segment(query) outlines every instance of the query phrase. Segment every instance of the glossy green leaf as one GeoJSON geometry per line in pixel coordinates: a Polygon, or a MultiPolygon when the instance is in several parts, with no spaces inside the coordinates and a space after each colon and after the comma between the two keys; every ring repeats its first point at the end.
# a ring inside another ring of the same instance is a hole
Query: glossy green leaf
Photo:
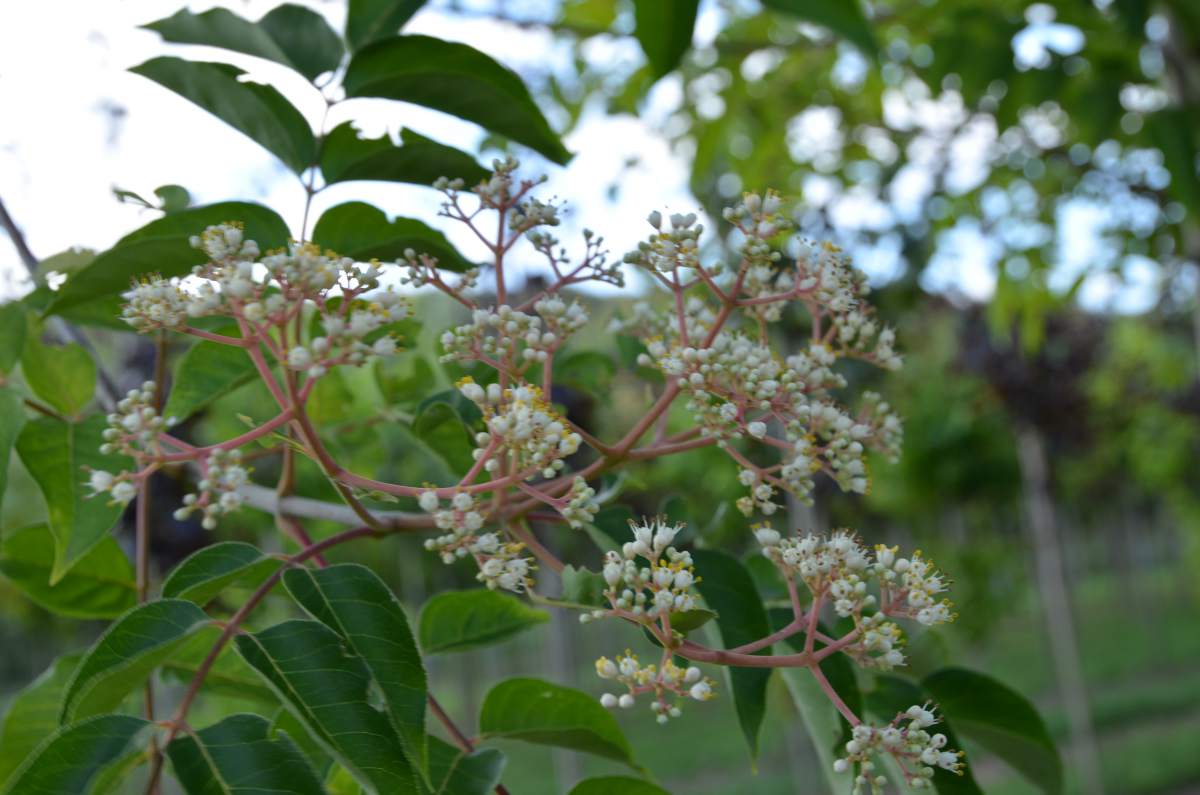
{"type": "Polygon", "coordinates": [[[667,791],[656,785],[645,780],[619,776],[607,776],[582,780],[570,791],[569,795],[669,795],[667,791]]]}
{"type": "Polygon", "coordinates": [[[690,610],[671,612],[670,617],[672,630],[683,634],[687,634],[698,629],[719,616],[715,611],[703,608],[695,608],[690,610]]]}
{"type": "Polygon", "coordinates": [[[632,752],[615,719],[596,699],[580,691],[533,678],[513,678],[497,684],[487,694],[480,715],[480,731],[487,737],[516,739],[528,742],[557,746],[590,753],[633,765],[632,752]]]}
{"type": "Polygon", "coordinates": [[[1058,750],[1036,709],[1020,694],[989,676],[961,668],[944,668],[922,679],[922,687],[931,694],[945,718],[960,734],[984,746],[1011,765],[1029,780],[1048,793],[1060,793],[1063,787],[1063,770],[1058,750]]]}
{"type": "Polygon", "coordinates": [[[149,723],[143,719],[124,715],[98,715],[58,729],[47,737],[0,789],[0,795],[60,795],[85,792],[108,764],[120,759],[133,748],[149,723]]]}
{"type": "Polygon", "coordinates": [[[72,343],[60,346],[44,345],[34,334],[26,340],[21,361],[21,369],[27,384],[37,397],[68,417],[76,417],[93,398],[96,381],[96,366],[92,357],[82,346],[72,343]]]}
{"type": "Polygon", "coordinates": [[[153,273],[166,277],[187,275],[197,265],[206,262],[206,256],[190,245],[189,238],[202,232],[209,226],[233,221],[244,224],[245,238],[255,240],[262,251],[287,245],[290,235],[288,227],[277,213],[261,205],[247,202],[223,202],[189,209],[159,218],[125,236],[112,248],[100,254],[92,263],[69,278],[45,311],[49,314],[63,314],[67,309],[125,292],[135,278],[153,273]]]}
{"type": "Polygon", "coordinates": [[[66,687],[83,653],[74,653],[59,658],[43,673],[14,696],[0,725],[0,787],[38,745],[58,728],[61,705],[66,687]]]}
{"type": "MultiPolygon", "coordinates": [[[[718,614],[717,625],[725,648],[733,648],[762,638],[771,632],[765,610],[750,573],[736,558],[714,550],[694,550],[692,555],[699,578],[697,586],[706,604],[718,614]]],[[[771,669],[728,667],[730,687],[741,728],[752,758],[757,759],[759,734],[765,714],[767,686],[771,669]]],[[[770,653],[765,649],[760,654],[770,653]]]]}
{"type": "Polygon", "coordinates": [[[86,654],[75,673],[64,699],[61,720],[66,723],[114,709],[122,702],[125,696],[142,685],[153,670],[190,642],[204,643],[214,641],[216,631],[207,615],[194,604],[181,600],[159,600],[138,606],[110,625],[86,654]]]}
{"type": "Polygon", "coordinates": [[[462,651],[501,642],[547,621],[549,617],[546,612],[532,608],[515,598],[487,589],[441,592],[426,602],[421,611],[419,621],[419,635],[421,648],[428,654],[435,654],[462,651]]]}
{"type": "Polygon", "coordinates": [[[807,21],[829,28],[834,34],[843,38],[855,45],[868,55],[875,55],[879,48],[870,26],[863,13],[859,0],[762,0],[764,6],[796,16],[807,21]]]}
{"type": "Polygon", "coordinates": [[[699,0],[634,0],[635,22],[635,35],[649,62],[655,78],[660,78],[674,70],[692,44],[699,0]]]}
{"type": "Polygon", "coordinates": [[[493,791],[500,780],[506,761],[505,755],[497,749],[490,748],[478,749],[468,754],[433,736],[428,738],[429,750],[430,779],[434,784],[434,792],[440,795],[487,795],[493,791]]]}
{"type": "MultiPolygon", "coordinates": [[[[219,694],[256,702],[266,709],[278,709],[279,701],[274,692],[263,682],[261,677],[230,647],[225,647],[208,671],[201,686],[201,692],[219,694]]],[[[163,661],[161,668],[162,675],[186,686],[190,683],[210,652],[212,647],[198,642],[185,645],[163,661]]]]}
{"type": "Polygon", "coordinates": [[[20,360],[24,347],[27,331],[26,308],[22,301],[8,301],[0,304],[0,342],[0,374],[9,374],[20,360]]]}
{"type": "Polygon", "coordinates": [[[55,556],[49,584],[54,585],[82,558],[101,541],[118,520],[123,510],[122,505],[110,505],[106,495],[90,496],[91,490],[86,484],[88,476],[86,468],[118,472],[131,464],[125,456],[102,456],[98,449],[104,442],[102,434],[107,427],[106,418],[97,415],[78,423],[71,423],[48,417],[43,417],[27,422],[15,443],[18,455],[41,491],[46,506],[48,523],[55,539],[55,556]]]}
{"type": "Polygon", "coordinates": [[[201,340],[188,349],[179,360],[175,367],[171,390],[162,414],[181,422],[211,404],[216,399],[253,380],[257,372],[253,362],[244,349],[205,340],[201,340]]]}
{"type": "Polygon", "coordinates": [[[560,574],[562,582],[562,597],[565,601],[583,605],[608,606],[608,602],[603,594],[607,586],[601,574],[582,567],[577,567],[567,564],[560,574]]]}
{"type": "Polygon", "coordinates": [[[44,523],[23,528],[9,533],[0,544],[0,572],[17,586],[28,598],[55,613],[75,618],[108,619],[117,617],[136,604],[136,588],[133,567],[118,543],[110,536],[106,536],[88,552],[53,586],[49,584],[54,562],[55,550],[54,536],[44,523]]]}
{"type": "Polygon", "coordinates": [[[270,60],[288,66],[312,80],[323,73],[336,69],[344,53],[340,38],[320,14],[302,6],[285,4],[275,8],[255,24],[223,8],[214,8],[199,14],[183,9],[171,16],[142,26],[159,33],[167,42],[213,46],[270,60]]]}
{"type": "Polygon", "coordinates": [[[402,258],[408,248],[437,258],[439,267],[455,271],[465,270],[471,266],[453,247],[441,232],[415,219],[398,217],[389,221],[385,213],[374,206],[361,202],[347,202],[325,210],[313,229],[313,240],[319,245],[360,261],[375,259],[389,261],[402,258]]]}
{"type": "Polygon", "coordinates": [[[323,177],[328,184],[356,180],[384,181],[431,185],[440,177],[461,178],[468,185],[474,185],[487,178],[488,173],[470,154],[436,142],[405,129],[400,131],[401,145],[397,145],[386,135],[375,138],[363,137],[351,122],[344,122],[332,130],[322,141],[319,159],[323,177]]]}
{"type": "Polygon", "coordinates": [[[347,768],[368,792],[389,795],[403,795],[421,793],[420,777],[407,760],[404,746],[389,717],[371,705],[371,674],[362,658],[351,652],[339,635],[319,622],[308,620],[291,620],[254,634],[241,635],[235,641],[238,652],[262,676],[282,701],[337,762],[347,768]]]}
{"type": "Polygon", "coordinates": [[[466,473],[474,463],[472,453],[475,448],[472,427],[481,415],[477,407],[463,396],[456,388],[434,395],[421,402],[415,411],[412,427],[415,435],[426,444],[431,451],[443,459],[453,472],[460,474],[466,473]]]}
{"type": "Polygon", "coordinates": [[[272,736],[270,722],[256,715],[238,713],[191,734],[181,734],[166,749],[176,776],[188,795],[262,795],[266,793],[288,793],[292,795],[323,795],[324,789],[311,765],[294,742],[284,734],[272,736]]]}
{"type": "Polygon", "coordinates": [[[2,505],[4,496],[7,489],[8,471],[11,455],[25,421],[25,411],[22,398],[13,388],[0,386],[0,505],[2,505]]]}
{"type": "Polygon", "coordinates": [[[162,584],[162,597],[182,599],[203,605],[210,601],[227,588],[236,584],[248,587],[256,587],[281,566],[279,559],[264,554],[257,547],[243,542],[220,542],[198,550],[174,568],[162,584]]]}
{"type": "Polygon", "coordinates": [[[393,36],[424,4],[426,0],[349,0],[345,36],[351,50],[356,51],[378,40],[393,36]]]}
{"type": "Polygon", "coordinates": [[[533,100],[520,77],[485,54],[471,47],[426,36],[412,35],[385,39],[353,55],[345,76],[344,85],[348,97],[378,97],[414,103],[465,119],[531,148],[559,164],[567,163],[570,155],[533,100]]]}
{"type": "Polygon", "coordinates": [[[161,56],[129,69],[162,85],[214,115],[257,142],[298,174],[314,164],[316,152],[315,139],[306,118],[274,87],[242,80],[243,71],[228,64],[190,61],[173,57],[161,56]]]}
{"type": "Polygon", "coordinates": [[[300,568],[285,571],[284,584],[295,600],[314,618],[338,634],[346,645],[363,660],[382,696],[385,708],[413,766],[419,770],[427,770],[428,760],[425,741],[426,675],[417,646],[404,611],[388,586],[371,569],[355,564],[340,564],[317,570],[300,568]]]}

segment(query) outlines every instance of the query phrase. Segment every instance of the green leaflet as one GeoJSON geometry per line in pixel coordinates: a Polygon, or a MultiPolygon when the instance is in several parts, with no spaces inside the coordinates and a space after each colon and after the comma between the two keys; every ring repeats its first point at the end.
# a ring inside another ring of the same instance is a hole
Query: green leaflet
{"type": "Polygon", "coordinates": [[[532,608],[515,598],[486,589],[441,592],[428,600],[421,610],[419,621],[420,647],[428,654],[435,654],[462,651],[501,642],[550,620],[546,612],[532,608]]]}

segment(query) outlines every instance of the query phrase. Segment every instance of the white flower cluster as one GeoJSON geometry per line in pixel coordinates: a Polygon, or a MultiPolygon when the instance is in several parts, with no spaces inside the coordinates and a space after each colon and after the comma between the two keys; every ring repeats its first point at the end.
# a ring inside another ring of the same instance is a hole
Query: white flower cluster
{"type": "Polygon", "coordinates": [[[476,442],[479,447],[474,453],[478,459],[486,446],[495,443],[497,447],[484,465],[489,472],[497,472],[504,457],[510,459],[518,471],[534,470],[529,476],[555,477],[565,467],[564,458],[576,453],[583,437],[567,428],[566,421],[544,400],[539,387],[523,384],[503,390],[496,383],[483,388],[467,376],[458,383],[459,391],[482,410],[488,430],[477,435],[476,442]]]}
{"type": "Polygon", "coordinates": [[[926,626],[950,621],[954,618],[949,601],[934,602],[935,596],[947,589],[944,578],[918,551],[911,560],[897,557],[895,548],[877,546],[873,555],[850,531],[837,531],[827,537],[811,534],[786,538],[768,525],[759,525],[753,529],[766,557],[789,579],[799,577],[815,598],[828,599],[839,616],[853,618],[858,636],[844,651],[864,665],[888,670],[904,664],[905,658],[901,650],[904,635],[891,617],[913,618],[926,626]]]}
{"type": "Polygon", "coordinates": [[[572,486],[567,498],[567,503],[560,513],[572,528],[579,528],[584,524],[592,521],[599,510],[599,505],[595,498],[596,491],[588,485],[585,479],[577,476],[572,482],[572,486]]]}
{"type": "Polygon", "coordinates": [[[695,268],[700,266],[698,241],[704,230],[703,224],[697,224],[697,216],[693,213],[670,215],[670,229],[663,230],[663,218],[660,212],[654,211],[647,218],[648,223],[657,230],[648,240],[639,244],[637,250],[627,254],[624,259],[626,263],[639,265],[655,271],[669,272],[676,268],[695,268]]]}
{"type": "Polygon", "coordinates": [[[518,311],[507,305],[502,305],[494,309],[474,309],[471,322],[442,333],[441,344],[446,352],[441,358],[443,362],[480,360],[516,366],[526,362],[545,362],[562,343],[567,335],[579,328],[587,321],[587,313],[577,301],[568,306],[558,297],[540,300],[538,310],[543,316],[531,315],[518,311]],[[544,319],[547,327],[543,328],[544,319]]]}
{"type": "Polygon", "coordinates": [[[396,338],[386,331],[386,325],[405,319],[409,313],[408,302],[401,296],[389,288],[370,295],[369,299],[358,299],[341,305],[320,317],[325,335],[315,337],[305,346],[295,346],[288,351],[287,363],[290,368],[307,372],[310,377],[321,377],[330,367],[342,364],[362,365],[372,356],[384,357],[393,355],[397,349],[396,338]]]}
{"type": "Polygon", "coordinates": [[[604,237],[595,235],[590,229],[584,229],[582,233],[585,243],[585,252],[582,263],[576,268],[567,268],[572,260],[565,247],[560,247],[560,240],[547,232],[536,230],[529,231],[526,236],[535,249],[545,257],[559,276],[565,276],[573,282],[592,280],[610,284],[620,287],[624,286],[624,276],[620,263],[609,264],[607,250],[603,247],[604,237]]]}
{"type": "Polygon", "coordinates": [[[627,649],[624,655],[618,655],[615,662],[601,656],[594,665],[599,678],[615,681],[626,686],[628,691],[618,696],[612,693],[604,693],[600,698],[601,704],[607,708],[621,707],[627,709],[635,705],[637,695],[650,692],[655,695],[650,705],[658,723],[665,724],[671,718],[680,717],[683,697],[704,702],[714,697],[713,687],[715,683],[710,679],[703,677],[701,670],[693,665],[683,669],[668,658],[660,667],[653,664],[641,666],[636,656],[627,649]],[[673,703],[668,703],[668,693],[677,696],[673,703]]]}
{"type": "Polygon", "coordinates": [[[445,509],[433,489],[421,493],[418,499],[420,507],[433,515],[438,529],[448,532],[424,542],[425,549],[439,554],[446,565],[471,555],[480,569],[476,578],[490,588],[521,592],[533,586],[531,576],[534,568],[532,559],[521,555],[525,545],[520,543],[504,542],[497,533],[479,533],[484,523],[484,517],[473,497],[465,492],[459,492],[451,498],[449,506],[445,509]]]}
{"type": "Polygon", "coordinates": [[[105,455],[120,453],[135,455],[143,450],[147,452],[157,449],[158,434],[174,423],[174,418],[162,419],[153,405],[157,389],[154,381],[146,381],[140,388],[131,390],[115,405],[115,410],[106,416],[109,425],[101,436],[105,440],[98,450],[105,455]]]}
{"type": "Polygon", "coordinates": [[[891,755],[898,763],[909,786],[916,789],[931,789],[935,767],[960,774],[963,767],[961,751],[946,750],[947,737],[940,733],[931,733],[927,730],[938,722],[929,705],[913,705],[883,727],[861,724],[852,728],[852,739],[845,745],[846,757],[835,760],[834,769],[839,773],[848,771],[855,764],[859,770],[854,785],[856,794],[864,786],[870,786],[872,793],[882,793],[887,777],[874,775],[875,767],[872,757],[885,753],[891,755]]]}
{"type": "Polygon", "coordinates": [[[158,276],[151,276],[135,282],[129,290],[122,294],[125,301],[120,318],[141,333],[157,329],[176,329],[185,326],[189,317],[206,314],[209,308],[206,302],[188,293],[182,288],[178,279],[164,279],[158,276]]]}
{"type": "Polygon", "coordinates": [[[212,452],[203,464],[203,476],[196,484],[198,492],[185,495],[182,507],[174,511],[174,517],[182,522],[196,512],[203,514],[202,524],[203,529],[212,530],[216,528],[219,517],[236,511],[244,503],[239,488],[248,482],[249,471],[242,465],[242,455],[240,450],[226,451],[218,448],[212,452]]]}
{"type": "MultiPolygon", "coordinates": [[[[608,586],[605,594],[614,610],[628,612],[635,616],[653,619],[673,613],[695,609],[698,605],[691,588],[697,581],[690,552],[676,550],[672,543],[682,526],[668,524],[660,518],[638,524],[631,523],[634,540],[623,545],[621,552],[608,552],[602,574],[608,586]],[[645,559],[650,565],[639,565],[639,558],[645,559]]],[[[582,623],[593,617],[585,613],[581,618],[582,623]]]]}
{"type": "Polygon", "coordinates": [[[192,247],[203,251],[215,262],[224,262],[240,260],[253,260],[261,254],[256,241],[244,239],[244,226],[236,221],[208,227],[199,235],[194,235],[189,238],[189,242],[192,247]]]}
{"type": "Polygon", "coordinates": [[[102,470],[90,470],[88,484],[92,490],[92,497],[105,493],[110,493],[113,501],[123,505],[128,503],[137,495],[137,487],[133,481],[133,476],[126,472],[115,474],[102,470]]]}

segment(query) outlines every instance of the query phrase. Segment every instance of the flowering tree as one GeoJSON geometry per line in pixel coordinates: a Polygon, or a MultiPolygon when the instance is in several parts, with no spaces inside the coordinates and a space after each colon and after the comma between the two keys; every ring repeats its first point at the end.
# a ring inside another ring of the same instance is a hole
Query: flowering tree
{"type": "MultiPolygon", "coordinates": [[[[121,289],[121,321],[159,341],[157,376],[89,417],[96,364],[70,347],[48,365],[36,335],[28,339],[19,381],[5,385],[5,434],[46,497],[48,522],[5,538],[6,573],[35,600],[69,615],[116,619],[88,651],[61,662],[17,699],[12,715],[39,703],[54,716],[50,726],[13,726],[0,749],[0,793],[110,791],[142,764],[146,791],[156,791],[168,770],[187,792],[502,793],[503,754],[479,742],[505,737],[572,748],[639,767],[610,710],[646,703],[659,724],[728,692],[753,749],[771,670],[784,670],[836,791],[881,791],[884,785],[978,791],[949,727],[956,721],[1050,791],[1060,786],[1057,754],[1030,705],[992,679],[960,669],[942,669],[918,681],[888,673],[905,666],[903,622],[929,627],[953,620],[946,577],[924,556],[868,542],[849,529],[820,535],[778,520],[783,496],[804,502],[820,476],[855,494],[869,488],[867,453],[898,454],[901,423],[878,394],[865,393],[849,406],[840,361],[853,358],[888,370],[900,367],[892,332],[873,315],[864,278],[836,248],[791,240],[791,213],[777,194],[747,194],[724,214],[727,256],[704,254],[696,216],[650,214],[648,239],[616,265],[591,231],[575,251],[551,235],[561,212],[508,157],[486,172],[469,156],[425,139],[366,140],[345,125],[315,136],[274,89],[238,81],[226,67],[160,57],[135,69],[213,111],[272,150],[300,176],[310,201],[324,183],[366,177],[427,182],[445,196],[440,215],[467,228],[490,256],[472,266],[430,227],[355,203],[333,207],[291,241],[277,215],[258,205],[231,203],[175,211],[132,234],[67,280],[41,312],[62,317],[121,289]],[[317,389],[339,369],[367,367],[398,352],[414,310],[406,287],[435,289],[463,308],[463,322],[441,333],[442,362],[466,372],[453,390],[426,397],[412,423],[433,444],[467,450],[449,482],[393,482],[356,471],[339,459],[310,409],[317,389]],[[722,551],[678,546],[680,527],[656,516],[632,522],[627,536],[568,566],[537,535],[580,532],[620,490],[603,488],[606,473],[710,445],[726,453],[746,492],[735,502],[787,598],[769,611],[744,564],[722,551]],[[468,738],[430,693],[421,657],[505,639],[545,618],[526,602],[579,612],[579,621],[622,620],[645,630],[647,650],[595,661],[606,691],[598,698],[536,678],[508,679],[490,690],[479,717],[481,738],[468,738]],[[656,375],[656,392],[631,428],[607,441],[575,421],[551,399],[574,338],[591,323],[584,284],[622,285],[628,268],[648,277],[649,296],[607,329],[638,340],[637,368],[656,375]],[[154,599],[148,564],[151,477],[180,466],[194,472],[194,487],[173,515],[212,530],[245,504],[270,509],[298,552],[274,555],[239,541],[208,545],[169,572],[154,599]],[[340,545],[401,533],[424,533],[424,547],[449,565],[469,560],[483,588],[437,595],[423,607],[416,632],[386,583],[368,568],[324,560],[340,545]],[[260,381],[276,405],[236,437],[198,440],[177,431],[182,418],[246,374],[260,381]],[[137,605],[80,589],[81,573],[120,569],[108,530],[131,501],[137,504],[137,605]],[[219,675],[234,668],[260,679],[273,708],[194,726],[188,715],[201,698],[220,708],[219,675]],[[345,506],[288,501],[297,459],[314,462],[345,506]],[[807,312],[812,337],[798,350],[777,350],[770,329],[790,304],[807,312]],[[283,460],[281,481],[265,504],[248,459],[270,440],[283,460]],[[187,687],[173,710],[155,712],[153,674],[171,663],[186,671],[187,687]],[[303,617],[261,627],[256,610],[281,585],[303,617]],[[531,295],[512,290],[513,269],[533,256],[554,276],[531,295]],[[195,337],[165,389],[167,335],[195,337]],[[314,540],[305,524],[310,517],[342,520],[349,529],[314,540]],[[19,547],[45,568],[15,574],[19,547]],[[855,669],[867,671],[876,685],[865,703],[855,669]],[[220,596],[249,591],[226,616],[220,596]],[[705,643],[699,630],[711,621],[723,643],[705,643]],[[563,597],[550,599],[537,584],[557,580],[563,597]],[[121,706],[141,690],[140,718],[121,706]],[[429,714],[453,744],[428,733],[429,714]]],[[[253,24],[224,11],[179,14],[151,26],[171,41],[212,44],[281,61],[315,81],[332,70],[348,96],[386,96],[452,111],[559,160],[567,156],[516,77],[477,51],[422,36],[388,36],[405,18],[352,5],[344,43],[318,15],[285,5],[253,24]]],[[[577,793],[663,792],[640,778],[611,777],[581,782],[577,793]]],[[[28,303],[4,310],[24,330],[28,303]]],[[[328,80],[320,84],[329,104],[339,96],[328,80]]]]}

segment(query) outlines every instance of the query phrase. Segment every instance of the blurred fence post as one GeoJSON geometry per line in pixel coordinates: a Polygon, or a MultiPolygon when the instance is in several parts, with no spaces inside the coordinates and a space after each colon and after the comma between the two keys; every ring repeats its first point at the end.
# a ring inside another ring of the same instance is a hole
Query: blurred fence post
{"type": "Polygon", "coordinates": [[[1031,425],[1021,424],[1018,428],[1018,453],[1024,488],[1027,522],[1033,546],[1037,586],[1047,625],[1050,649],[1060,695],[1067,713],[1071,732],[1071,755],[1082,791],[1091,795],[1102,795],[1103,787],[1097,746],[1092,724],[1087,691],[1083,676],[1069,594],[1066,585],[1063,558],[1050,491],[1049,476],[1044,443],[1039,431],[1031,425]]]}

